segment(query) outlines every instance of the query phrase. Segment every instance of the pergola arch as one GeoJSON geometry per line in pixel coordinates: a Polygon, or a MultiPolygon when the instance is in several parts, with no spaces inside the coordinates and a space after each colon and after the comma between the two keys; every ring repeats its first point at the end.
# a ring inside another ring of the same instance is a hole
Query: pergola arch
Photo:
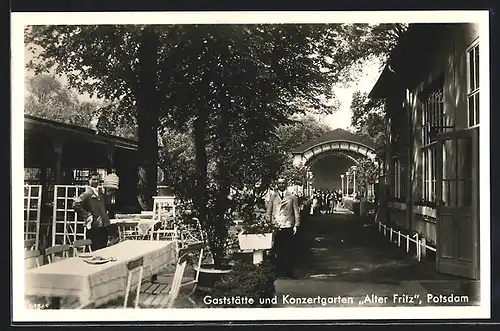
{"type": "Polygon", "coordinates": [[[328,151],[324,151],[321,153],[313,156],[304,162],[303,165],[304,165],[308,167],[312,167],[318,162],[329,156],[337,156],[352,161],[356,166],[359,162],[359,158],[357,158],[343,151],[335,150],[330,150],[328,151]]]}
{"type": "Polygon", "coordinates": [[[372,147],[357,141],[345,140],[327,140],[316,144],[302,151],[294,151],[294,165],[308,165],[319,156],[323,154],[333,154],[337,153],[337,155],[346,157],[357,163],[360,157],[367,157],[375,161],[376,156],[375,149],[372,147]],[[353,154],[359,157],[355,157],[349,154],[353,154]]]}

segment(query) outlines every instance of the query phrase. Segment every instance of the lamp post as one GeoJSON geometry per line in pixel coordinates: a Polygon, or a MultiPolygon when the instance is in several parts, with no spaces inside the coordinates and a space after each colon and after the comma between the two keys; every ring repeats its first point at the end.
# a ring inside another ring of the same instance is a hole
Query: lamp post
{"type": "Polygon", "coordinates": [[[349,195],[349,172],[347,172],[345,173],[346,177],[346,195],[349,195]]]}
{"type": "Polygon", "coordinates": [[[310,198],[312,191],[312,183],[313,173],[310,171],[308,171],[307,174],[307,185],[308,185],[307,189],[307,193],[310,198]]]}
{"type": "Polygon", "coordinates": [[[356,177],[357,167],[355,166],[352,167],[353,171],[353,195],[355,195],[356,191],[356,177]]]}
{"type": "Polygon", "coordinates": [[[341,179],[341,186],[342,196],[344,196],[344,174],[342,174],[340,175],[341,179]]]}

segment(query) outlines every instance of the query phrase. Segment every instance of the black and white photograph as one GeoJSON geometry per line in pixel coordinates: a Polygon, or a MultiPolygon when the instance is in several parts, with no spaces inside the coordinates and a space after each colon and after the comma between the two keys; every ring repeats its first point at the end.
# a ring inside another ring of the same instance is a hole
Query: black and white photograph
{"type": "Polygon", "coordinates": [[[12,205],[13,321],[170,321],[460,319],[490,318],[489,93],[489,11],[352,12],[104,12],[12,13],[12,205]]]}

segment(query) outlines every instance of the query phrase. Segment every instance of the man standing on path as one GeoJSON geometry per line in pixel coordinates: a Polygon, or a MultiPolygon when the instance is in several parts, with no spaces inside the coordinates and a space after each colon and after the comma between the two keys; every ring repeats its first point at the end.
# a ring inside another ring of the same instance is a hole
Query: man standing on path
{"type": "Polygon", "coordinates": [[[100,175],[96,172],[91,172],[88,189],[73,201],[73,208],[81,218],[85,219],[86,233],[86,237],[92,241],[92,250],[94,251],[106,247],[108,242],[108,227],[110,223],[109,215],[106,210],[107,201],[107,197],[98,187],[101,180],[100,175]]]}
{"type": "Polygon", "coordinates": [[[279,276],[294,278],[293,271],[294,267],[295,251],[294,237],[300,223],[300,212],[297,197],[292,193],[287,190],[287,183],[285,179],[279,178],[278,180],[277,191],[272,194],[268,203],[267,210],[267,216],[276,227],[273,250],[276,258],[276,265],[279,276]]]}

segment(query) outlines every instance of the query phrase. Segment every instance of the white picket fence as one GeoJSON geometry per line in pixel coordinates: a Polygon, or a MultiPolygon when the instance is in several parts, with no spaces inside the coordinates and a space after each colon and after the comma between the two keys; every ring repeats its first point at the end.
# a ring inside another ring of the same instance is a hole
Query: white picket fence
{"type": "Polygon", "coordinates": [[[403,240],[406,244],[406,252],[409,253],[410,245],[415,244],[416,246],[416,252],[417,260],[421,261],[422,257],[426,255],[426,250],[436,252],[436,249],[426,244],[426,237],[420,237],[419,239],[419,234],[417,233],[413,236],[403,234],[398,230],[397,232],[390,227],[384,224],[380,221],[378,221],[379,232],[383,233],[384,237],[387,237],[387,233],[389,233],[389,240],[392,244],[397,242],[398,247],[402,247],[401,246],[403,240]]]}

